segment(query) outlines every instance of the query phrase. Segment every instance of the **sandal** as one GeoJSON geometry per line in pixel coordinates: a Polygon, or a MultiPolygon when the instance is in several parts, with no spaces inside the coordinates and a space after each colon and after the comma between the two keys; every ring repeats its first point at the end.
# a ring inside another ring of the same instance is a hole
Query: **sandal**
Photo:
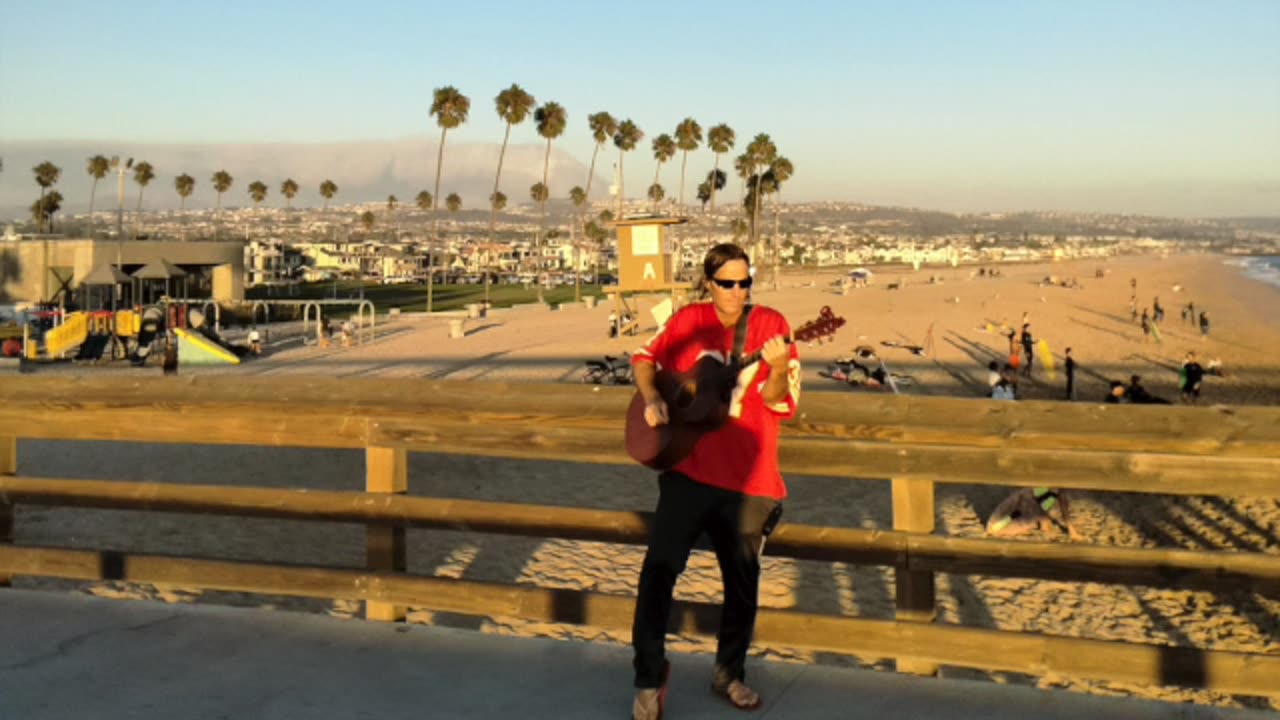
{"type": "Polygon", "coordinates": [[[666,698],[670,673],[670,662],[665,665],[662,685],[658,688],[646,688],[638,690],[633,705],[632,720],[662,720],[664,715],[666,698]]]}
{"type": "Polygon", "coordinates": [[[723,699],[736,709],[743,711],[753,711],[759,709],[763,704],[762,697],[743,683],[736,679],[731,681],[726,685],[720,686],[713,684],[710,689],[713,694],[723,699]]]}

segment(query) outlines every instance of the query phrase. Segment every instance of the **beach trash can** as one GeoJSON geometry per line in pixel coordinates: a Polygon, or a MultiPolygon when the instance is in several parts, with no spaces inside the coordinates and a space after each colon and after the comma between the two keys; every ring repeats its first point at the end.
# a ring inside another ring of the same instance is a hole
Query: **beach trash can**
{"type": "Polygon", "coordinates": [[[449,320],[449,334],[450,338],[461,338],[465,336],[465,331],[464,327],[465,323],[465,318],[454,318],[449,320]]]}

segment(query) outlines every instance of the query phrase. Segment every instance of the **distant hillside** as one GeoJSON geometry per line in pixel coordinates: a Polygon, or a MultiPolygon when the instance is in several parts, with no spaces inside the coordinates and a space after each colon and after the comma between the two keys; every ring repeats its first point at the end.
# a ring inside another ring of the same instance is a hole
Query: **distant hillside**
{"type": "MultiPolygon", "coordinates": [[[[381,200],[394,193],[402,203],[411,203],[419,190],[433,191],[437,142],[423,136],[398,140],[324,144],[214,144],[192,145],[122,143],[110,141],[0,142],[5,169],[0,174],[0,218],[25,217],[39,193],[30,168],[48,159],[63,170],[56,188],[64,197],[64,212],[87,211],[92,180],[85,172],[86,160],[94,154],[118,155],[152,163],[157,175],[145,192],[144,206],[151,209],[177,208],[180,202],[172,184],[174,177],[185,172],[196,179],[196,190],[187,203],[189,208],[212,207],[217,199],[209,177],[222,168],[232,175],[236,183],[223,197],[223,206],[251,205],[246,188],[256,179],[271,187],[267,204],[277,206],[285,204],[278,187],[289,176],[301,186],[293,206],[320,206],[319,183],[328,178],[340,187],[334,202],[342,204],[381,200]]],[[[467,208],[487,207],[500,144],[446,143],[440,194],[460,193],[467,208]]],[[[504,162],[502,188],[514,204],[527,201],[529,186],[541,180],[544,146],[539,144],[509,145],[504,162]]],[[[552,149],[549,182],[554,197],[566,196],[573,185],[586,185],[587,167],[572,156],[552,149]]],[[[96,207],[104,208],[116,205],[116,178],[112,176],[98,183],[96,207]]],[[[608,179],[596,174],[591,193],[596,200],[607,196],[608,179]]],[[[126,208],[136,207],[138,187],[129,175],[126,181],[126,208]]]]}

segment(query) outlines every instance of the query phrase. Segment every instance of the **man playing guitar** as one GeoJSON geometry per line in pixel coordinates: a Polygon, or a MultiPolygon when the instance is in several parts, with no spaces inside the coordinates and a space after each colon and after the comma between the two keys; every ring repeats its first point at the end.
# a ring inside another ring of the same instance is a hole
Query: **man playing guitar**
{"type": "Polygon", "coordinates": [[[665,635],[672,604],[673,589],[697,538],[705,531],[711,539],[721,570],[725,597],[711,690],[740,710],[760,708],[761,696],[745,684],[745,661],[754,626],[758,602],[759,560],[765,539],[777,522],[786,490],[777,466],[778,423],[794,414],[799,395],[800,364],[788,324],[781,314],[769,308],[747,306],[752,279],[747,254],[735,244],[713,246],[703,261],[702,293],[712,300],[684,306],[646,346],[633,355],[636,386],[645,403],[644,420],[652,427],[668,423],[668,407],[654,380],[660,371],[686,371],[710,354],[735,368],[734,347],[743,355],[758,349],[761,359],[729,374],[728,417],[722,426],[699,437],[689,454],[659,476],[660,493],[649,543],[639,581],[633,631],[635,682],[634,719],[651,720],[662,717],[669,664],[665,658],[665,635]],[[745,320],[745,342],[738,339],[739,320],[745,320]]]}

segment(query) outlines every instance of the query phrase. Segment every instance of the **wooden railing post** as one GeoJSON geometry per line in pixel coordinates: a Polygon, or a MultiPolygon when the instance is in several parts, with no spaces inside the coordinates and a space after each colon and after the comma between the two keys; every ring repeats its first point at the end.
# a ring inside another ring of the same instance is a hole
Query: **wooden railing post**
{"type": "MultiPolygon", "coordinates": [[[[908,479],[892,479],[892,499],[894,530],[931,534],[935,527],[935,490],[933,481],[908,479]]],[[[896,596],[896,618],[901,621],[931,623],[936,617],[934,573],[927,571],[912,571],[907,568],[904,554],[895,568],[896,596]]],[[[900,657],[896,664],[899,672],[921,675],[936,675],[938,668],[935,663],[900,657]]]]}
{"type": "MultiPolygon", "coordinates": [[[[17,438],[12,436],[0,436],[0,475],[16,475],[17,467],[17,438]]],[[[14,505],[4,497],[0,497],[0,545],[11,544],[14,539],[14,505]]],[[[0,573],[0,587],[5,587],[11,585],[11,577],[6,574],[0,573]]]]}
{"type": "MultiPolygon", "coordinates": [[[[366,493],[407,493],[407,451],[403,449],[376,447],[366,449],[366,493]]],[[[405,526],[367,525],[367,569],[382,572],[404,572],[406,568],[405,526]]],[[[383,602],[366,601],[366,619],[391,622],[405,619],[405,607],[383,602]]]]}

